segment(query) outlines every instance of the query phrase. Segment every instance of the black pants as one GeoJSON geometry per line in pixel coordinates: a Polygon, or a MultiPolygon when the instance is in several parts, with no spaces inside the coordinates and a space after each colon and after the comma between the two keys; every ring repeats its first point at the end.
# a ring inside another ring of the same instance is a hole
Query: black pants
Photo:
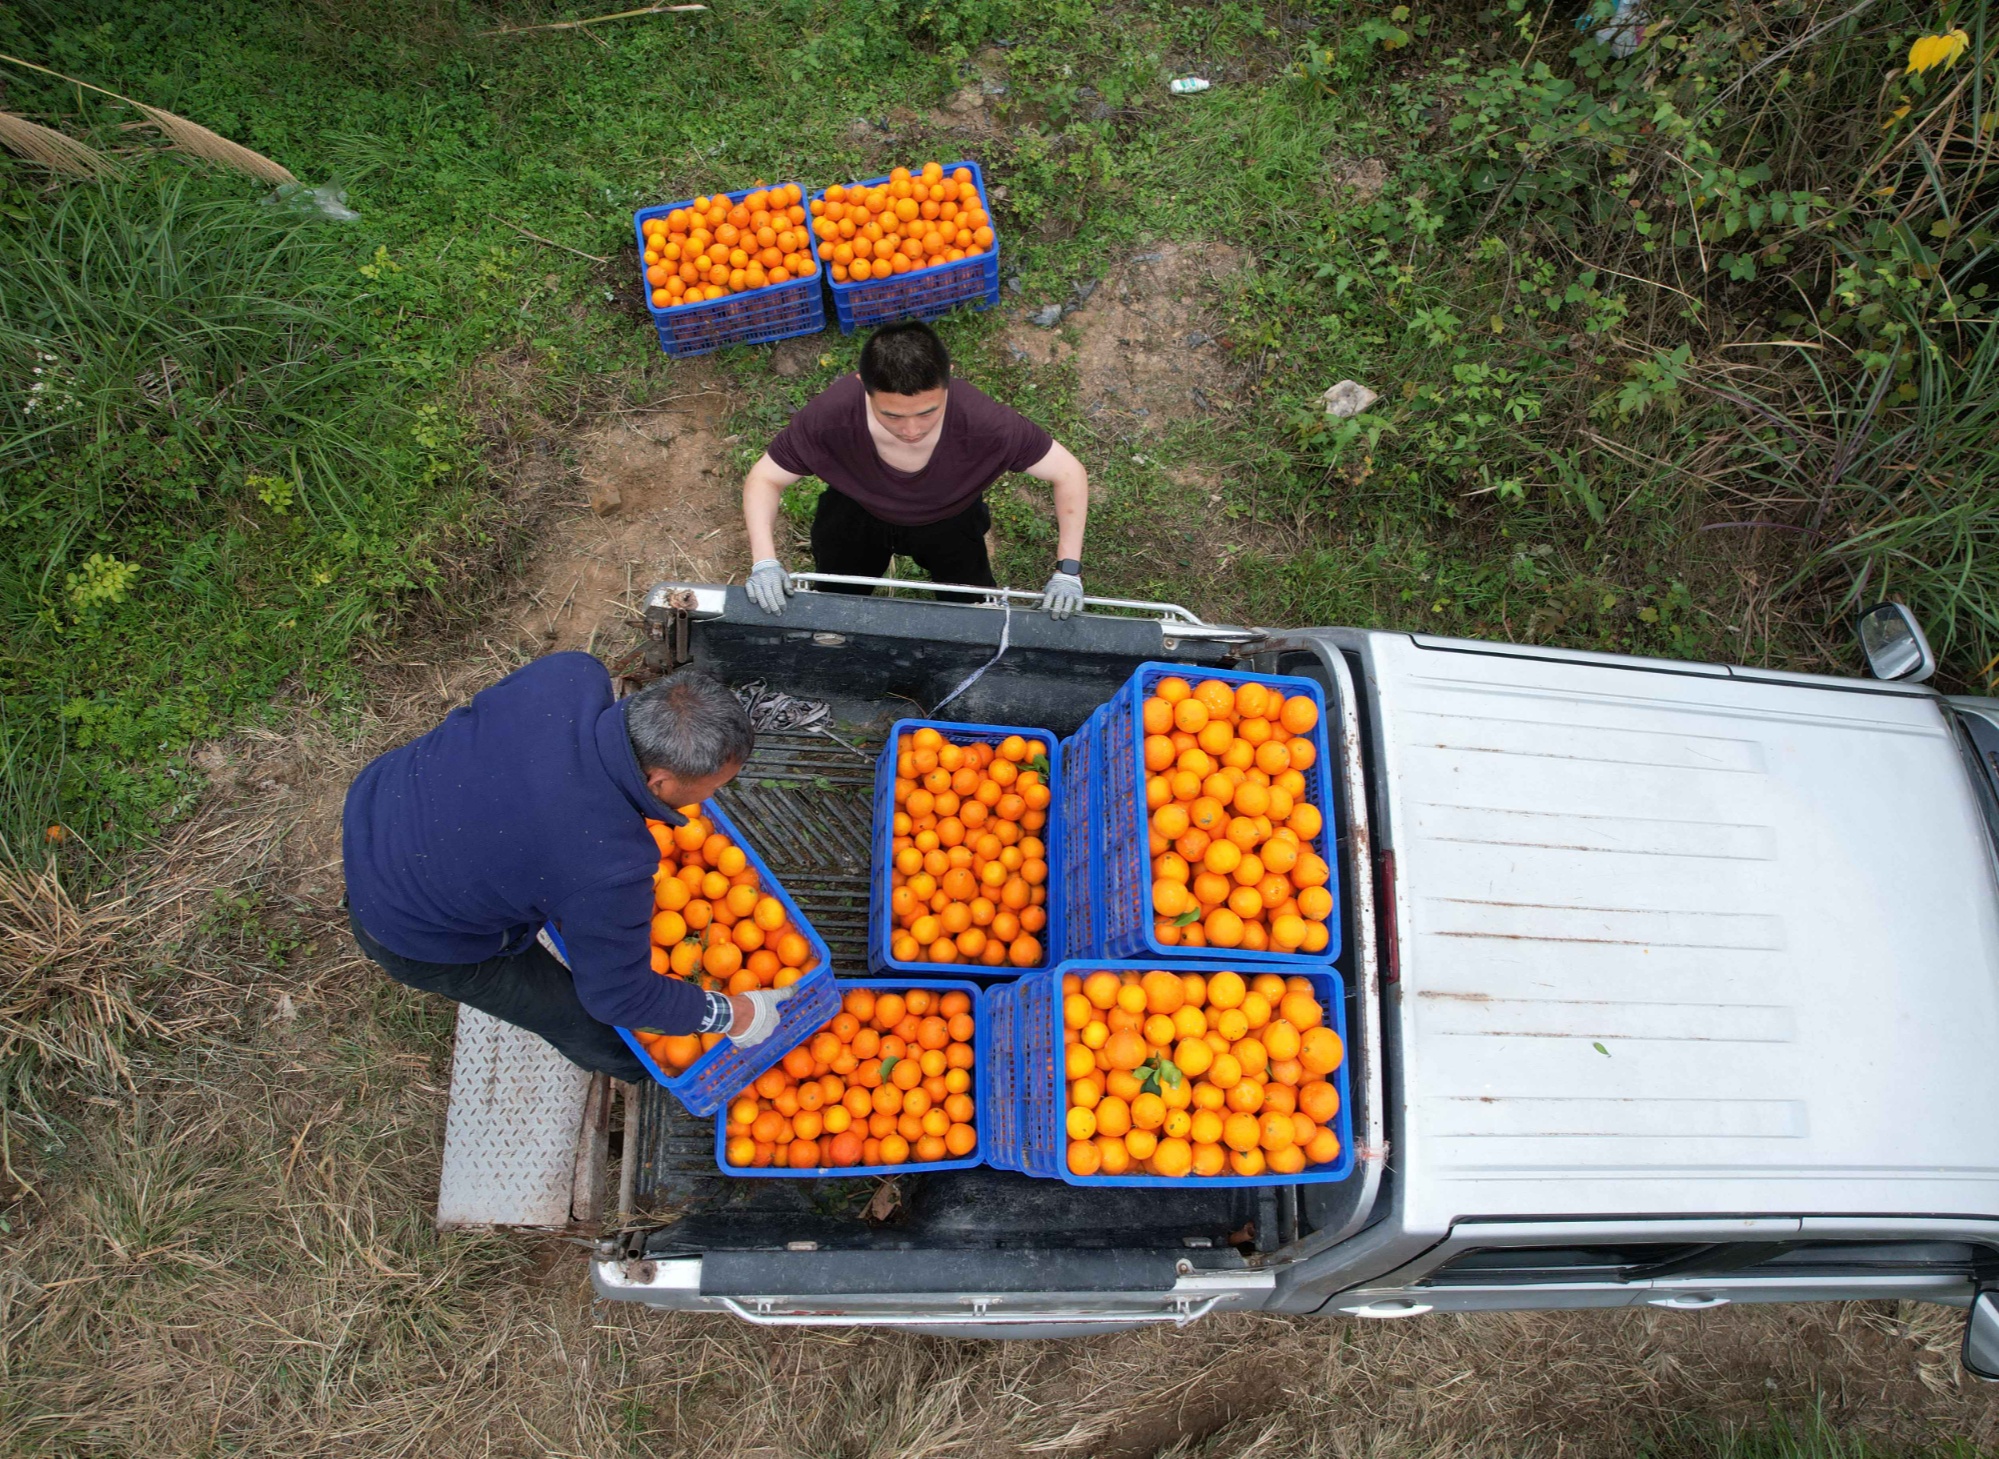
{"type": "Polygon", "coordinates": [[[644,1083],[650,1077],[614,1029],[590,1017],[579,1001],[570,971],[537,942],[520,953],[471,964],[439,964],[408,959],[382,946],[350,914],[350,927],[363,953],[399,983],[456,1001],[539,1035],[577,1066],[634,1083],[644,1083]]]}
{"type": "MultiPolygon", "coordinates": [[[[884,522],[838,491],[829,488],[821,493],[811,531],[811,546],[817,572],[866,577],[884,577],[894,554],[910,557],[936,582],[986,587],[995,586],[984,538],[992,520],[982,497],[962,512],[942,521],[919,526],[904,526],[884,522]]],[[[824,591],[867,595],[872,589],[856,585],[821,585],[824,591]]]]}

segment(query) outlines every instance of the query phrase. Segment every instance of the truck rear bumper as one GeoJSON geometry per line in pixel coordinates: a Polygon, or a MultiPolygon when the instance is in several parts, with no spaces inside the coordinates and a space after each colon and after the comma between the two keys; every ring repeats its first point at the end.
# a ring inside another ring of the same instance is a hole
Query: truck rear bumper
{"type": "Polygon", "coordinates": [[[926,1292],[754,1293],[704,1289],[704,1259],[698,1255],[592,1260],[591,1280],[598,1297],[672,1310],[721,1312],[762,1326],[886,1326],[952,1336],[999,1337],[1075,1336],[1156,1324],[1183,1326],[1213,1312],[1255,1310],[1266,1306],[1274,1290],[1274,1277],[1268,1271],[1178,1272],[1166,1288],[1155,1290],[1028,1290],[926,1292]]]}

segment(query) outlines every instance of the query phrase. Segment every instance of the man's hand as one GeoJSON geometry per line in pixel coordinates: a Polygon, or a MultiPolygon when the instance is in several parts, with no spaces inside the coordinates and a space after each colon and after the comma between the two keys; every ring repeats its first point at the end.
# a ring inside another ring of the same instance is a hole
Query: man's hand
{"type": "Polygon", "coordinates": [[[760,989],[750,993],[730,995],[730,1001],[736,1016],[726,1035],[737,1047],[748,1047],[762,1043],[777,1030],[781,1016],[780,1004],[795,992],[794,986],[774,989],[760,989]]]}
{"type": "Polygon", "coordinates": [[[1079,576],[1058,571],[1045,584],[1042,606],[1054,620],[1066,619],[1082,609],[1083,603],[1083,585],[1079,576]]]}
{"type": "Polygon", "coordinates": [[[776,558],[765,558],[755,562],[745,586],[747,594],[755,604],[767,613],[776,614],[783,612],[786,597],[793,591],[788,575],[782,563],[776,558]]]}

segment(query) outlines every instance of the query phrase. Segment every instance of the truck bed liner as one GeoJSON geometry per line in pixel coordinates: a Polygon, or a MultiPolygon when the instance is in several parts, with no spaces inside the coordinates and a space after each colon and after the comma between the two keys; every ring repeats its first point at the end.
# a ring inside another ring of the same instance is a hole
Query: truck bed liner
{"type": "MultiPolygon", "coordinates": [[[[632,1195],[638,1214],[668,1219],[657,1248],[766,1249],[803,1241],[856,1249],[893,1249],[913,1245],[957,1247],[1166,1247],[1187,1252],[1242,1247],[1269,1251],[1294,1234],[1295,1209],[1290,1190],[1086,1190],[984,1168],[902,1178],[897,1214],[879,1225],[862,1217],[878,1180],[736,1180],[716,1168],[713,1120],[691,1116],[664,1088],[641,1088],[634,1113],[632,1195]]],[[[750,764],[717,798],[827,941],[839,975],[865,976],[873,766],[890,716],[875,725],[835,726],[840,741],[813,734],[762,734],[750,764]]]]}

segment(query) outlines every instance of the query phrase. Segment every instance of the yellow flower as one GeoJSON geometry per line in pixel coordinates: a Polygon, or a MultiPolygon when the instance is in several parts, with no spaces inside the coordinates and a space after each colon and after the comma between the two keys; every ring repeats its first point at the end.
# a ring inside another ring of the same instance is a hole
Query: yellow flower
{"type": "Polygon", "coordinates": [[[1910,47],[1907,69],[1910,74],[1919,74],[1936,67],[1951,65],[1969,46],[1969,37],[1962,28],[1954,28],[1944,34],[1920,36],[1910,47]]]}

